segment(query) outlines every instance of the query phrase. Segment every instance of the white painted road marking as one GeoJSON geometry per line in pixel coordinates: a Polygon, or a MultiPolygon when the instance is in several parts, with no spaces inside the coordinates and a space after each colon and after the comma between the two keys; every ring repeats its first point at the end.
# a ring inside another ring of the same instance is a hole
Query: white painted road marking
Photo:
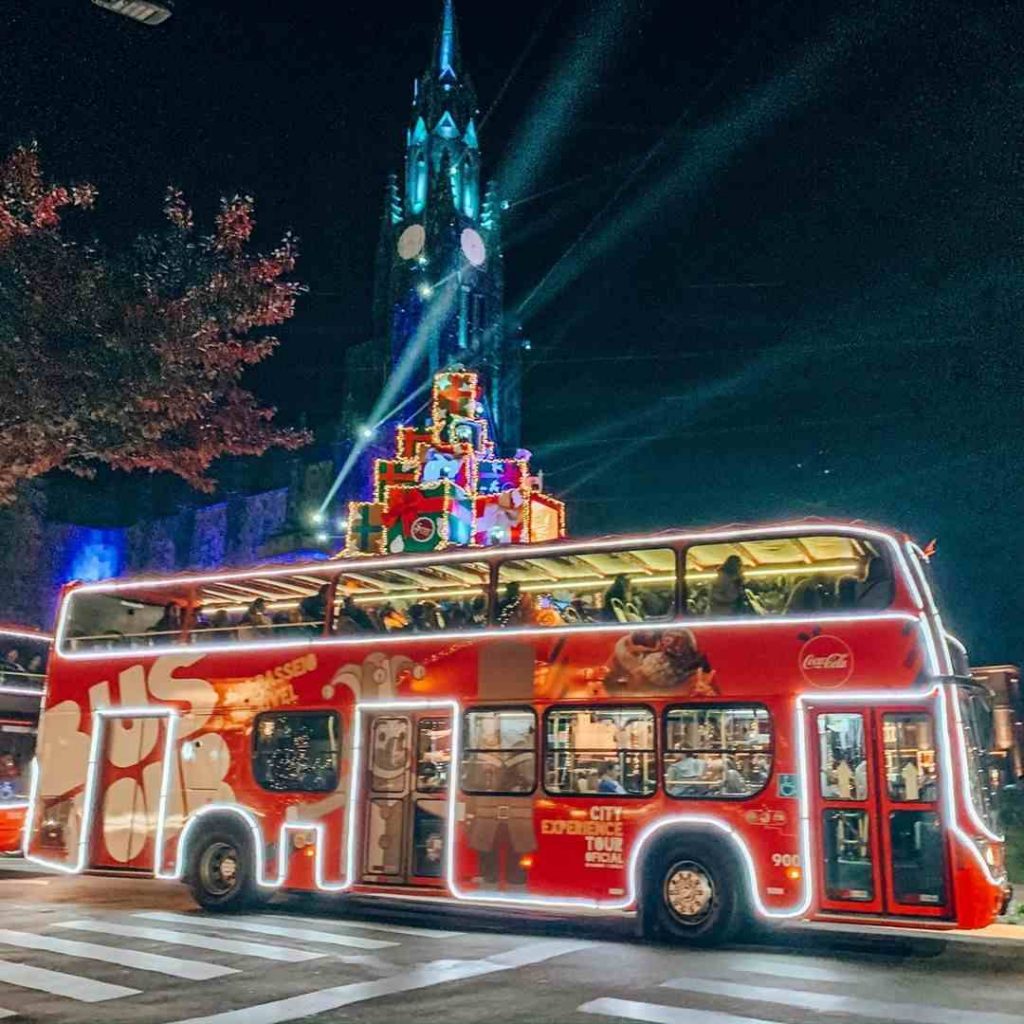
{"type": "Polygon", "coordinates": [[[93,1003],[139,994],[140,990],[119,985],[96,981],[66,973],[0,960],[0,982],[45,992],[79,1001],[93,1003]]]}
{"type": "Polygon", "coordinates": [[[972,1024],[1021,1024],[1020,1014],[948,1008],[930,1005],[888,1002],[830,993],[821,993],[712,980],[694,977],[673,979],[662,986],[681,991],[808,1009],[817,1012],[832,1013],[839,1012],[883,1019],[896,1024],[920,1024],[924,1020],[930,1024],[962,1024],[966,1019],[972,1024]]]}
{"type": "Polygon", "coordinates": [[[228,953],[274,961],[295,963],[321,958],[328,954],[317,951],[310,951],[275,945],[235,940],[201,933],[123,924],[99,920],[86,919],[57,923],[58,928],[135,938],[201,949],[207,951],[228,953]]]}
{"type": "MultiPolygon", "coordinates": [[[[274,915],[274,920],[292,921],[310,925],[322,925],[326,923],[336,923],[347,927],[428,938],[452,938],[465,936],[467,933],[461,931],[441,930],[411,926],[401,926],[365,921],[347,917],[326,917],[322,919],[294,917],[290,915],[274,915]]],[[[265,919],[265,915],[242,915],[240,919],[256,921],[265,919]]]]}
{"type": "Polygon", "coordinates": [[[382,997],[516,968],[587,948],[593,944],[583,941],[543,940],[480,960],[448,960],[429,963],[394,976],[373,981],[347,984],[271,1002],[178,1022],[174,1024],[281,1024],[337,1009],[341,1007],[382,997]]]}
{"type": "Polygon", "coordinates": [[[237,972],[231,968],[194,960],[188,960],[88,942],[82,942],[0,928],[0,944],[27,949],[56,953],[71,957],[97,960],[145,971],[155,972],[195,981],[205,980],[237,972]]]}
{"type": "Polygon", "coordinates": [[[248,919],[224,916],[216,918],[156,911],[138,913],[133,916],[152,920],[195,927],[230,931],[235,930],[264,935],[373,950],[395,947],[399,943],[318,930],[274,925],[257,916],[248,919]]]}
{"type": "Polygon", "coordinates": [[[723,1012],[682,1007],[674,1007],[644,1002],[611,998],[600,998],[578,1006],[578,1012],[622,1018],[656,1024],[777,1024],[757,1018],[737,1016],[723,1012]]]}

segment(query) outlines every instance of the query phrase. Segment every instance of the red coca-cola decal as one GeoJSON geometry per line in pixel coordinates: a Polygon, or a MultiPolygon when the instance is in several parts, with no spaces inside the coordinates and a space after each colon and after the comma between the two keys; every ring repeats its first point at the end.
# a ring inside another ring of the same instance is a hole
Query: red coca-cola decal
{"type": "Polygon", "coordinates": [[[425,543],[431,541],[435,535],[436,526],[433,520],[426,516],[420,516],[413,520],[410,530],[410,535],[413,540],[421,543],[425,543]]]}
{"type": "Polygon", "coordinates": [[[820,634],[807,641],[799,652],[799,668],[804,679],[813,686],[820,688],[831,688],[840,686],[851,677],[854,665],[853,653],[847,643],[839,637],[827,634],[820,634]]]}

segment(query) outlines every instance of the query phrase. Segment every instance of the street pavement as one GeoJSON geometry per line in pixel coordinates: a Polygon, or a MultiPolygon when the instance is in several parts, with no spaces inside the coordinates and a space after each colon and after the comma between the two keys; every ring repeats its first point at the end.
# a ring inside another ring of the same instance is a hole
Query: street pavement
{"type": "Polygon", "coordinates": [[[539,919],[478,911],[411,911],[319,898],[286,897],[253,914],[214,916],[197,911],[183,887],[150,879],[45,876],[0,862],[0,1020],[97,1024],[275,1024],[295,1021],[442,1022],[653,1022],[657,1024],[799,1024],[881,1022],[924,1024],[1022,1024],[1024,1020],[1024,942],[968,942],[944,935],[873,937],[807,929],[747,937],[747,944],[715,951],[689,950],[641,942],[630,919],[539,919]]]}

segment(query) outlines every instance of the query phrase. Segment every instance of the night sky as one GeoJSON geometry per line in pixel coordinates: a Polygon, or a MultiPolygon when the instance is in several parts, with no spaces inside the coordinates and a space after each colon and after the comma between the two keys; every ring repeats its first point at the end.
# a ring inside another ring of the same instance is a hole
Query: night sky
{"type": "MultiPolygon", "coordinates": [[[[1016,578],[1021,520],[1024,287],[1024,60],[1024,17],[1019,2],[828,2],[460,0],[461,46],[487,120],[480,134],[486,173],[497,176],[511,205],[504,227],[507,306],[532,341],[525,378],[524,440],[545,472],[546,488],[567,498],[574,535],[808,515],[858,517],[904,528],[922,542],[938,537],[935,569],[949,622],[980,663],[1024,658],[1022,583],[1016,578]]],[[[298,276],[311,286],[274,359],[248,381],[283,419],[327,431],[339,415],[344,350],[370,330],[372,270],[386,174],[399,169],[413,77],[426,67],[441,0],[178,1],[171,21],[149,29],[80,0],[6,1],[0,14],[0,139],[5,147],[35,136],[52,177],[95,182],[101,203],[90,224],[113,243],[156,223],[165,185],[178,183],[208,220],[221,193],[253,193],[265,246],[292,227],[302,241],[298,276]]]]}

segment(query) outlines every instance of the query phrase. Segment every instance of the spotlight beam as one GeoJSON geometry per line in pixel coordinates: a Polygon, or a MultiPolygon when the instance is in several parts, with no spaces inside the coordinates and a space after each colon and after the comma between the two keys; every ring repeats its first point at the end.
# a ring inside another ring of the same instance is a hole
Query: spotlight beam
{"type": "MultiPolygon", "coordinates": [[[[383,411],[395,405],[401,392],[414,375],[418,367],[428,352],[431,340],[440,330],[455,304],[457,296],[454,271],[438,281],[434,288],[434,298],[428,307],[425,315],[407,344],[398,362],[376,401],[367,422],[379,425],[386,417],[383,411]]],[[[319,507],[319,512],[324,513],[371,442],[372,438],[357,437],[334,481],[319,507]]]]}
{"type": "Polygon", "coordinates": [[[499,175],[500,195],[514,195],[527,192],[556,158],[560,142],[569,136],[568,128],[589,97],[588,84],[605,79],[608,66],[621,42],[629,36],[626,30],[627,13],[631,6],[615,0],[605,0],[583,25],[577,26],[571,37],[571,43],[559,58],[538,100],[520,128],[508,151],[511,156],[499,175]]]}
{"type": "Polygon", "coordinates": [[[833,23],[825,39],[810,48],[788,68],[742,100],[713,122],[683,135],[683,129],[702,98],[715,88],[735,63],[750,36],[764,24],[761,20],[665,134],[640,158],[636,167],[519,305],[517,311],[521,317],[540,299],[548,303],[584,272],[589,265],[619,245],[624,237],[640,231],[648,220],[665,216],[666,209],[681,202],[692,205],[714,178],[732,159],[811,101],[817,84],[828,79],[835,66],[863,46],[863,28],[856,38],[846,18],[833,23]],[[681,156],[657,182],[643,192],[616,220],[609,221],[608,214],[651,163],[671,146],[677,147],[686,142],[681,156]],[[605,225],[586,250],[579,251],[600,223],[605,225]]]}

